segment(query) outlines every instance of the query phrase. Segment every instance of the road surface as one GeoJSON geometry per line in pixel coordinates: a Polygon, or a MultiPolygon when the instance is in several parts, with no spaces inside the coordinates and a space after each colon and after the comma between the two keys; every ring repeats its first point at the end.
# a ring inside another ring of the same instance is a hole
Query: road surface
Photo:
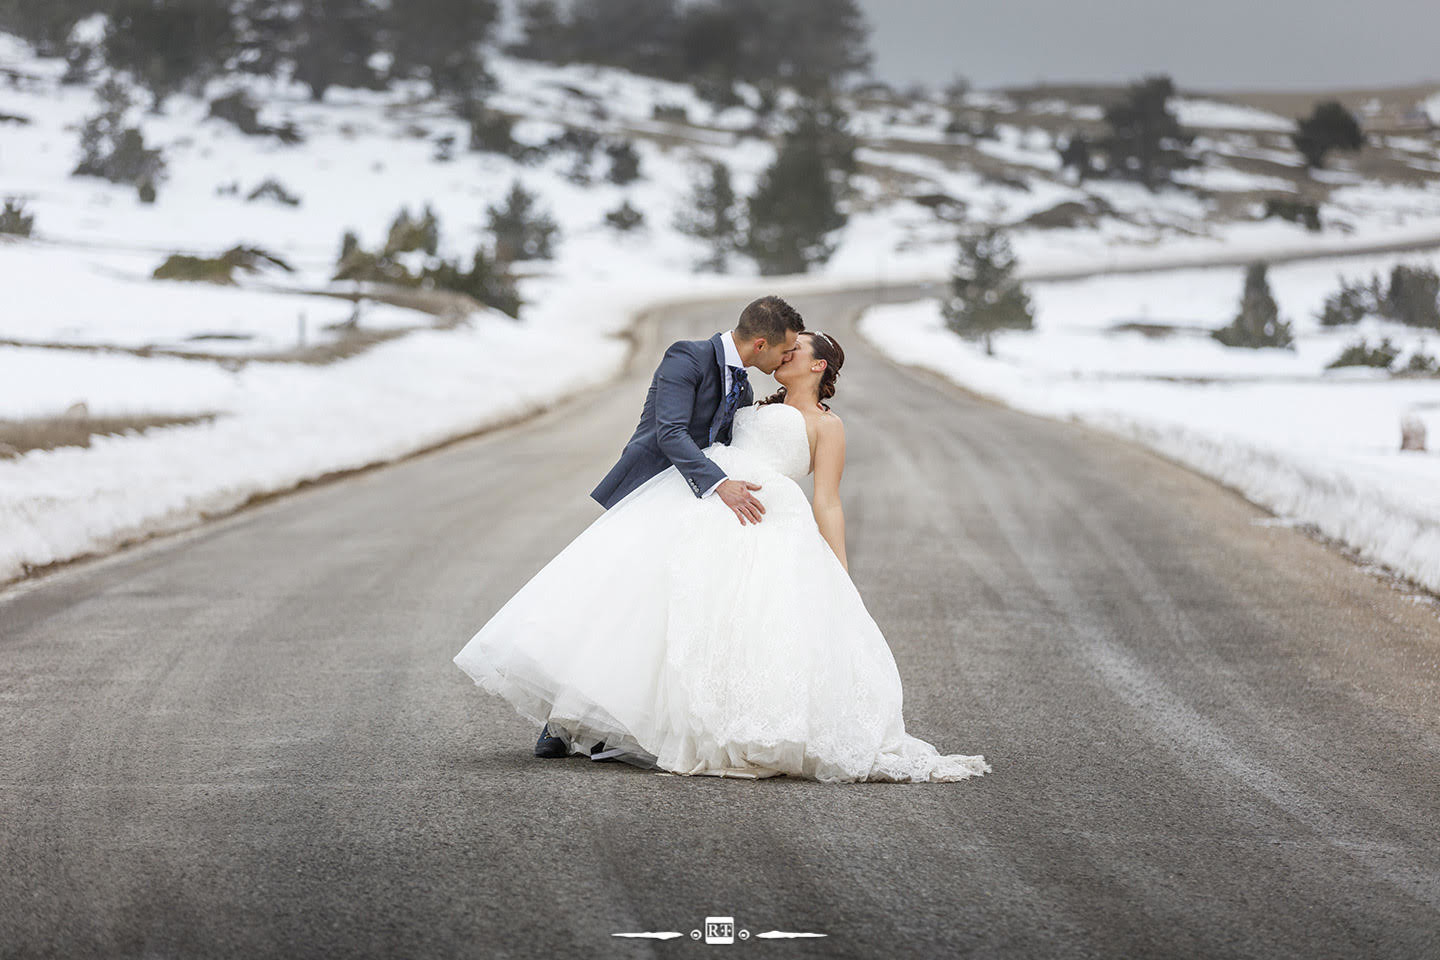
{"type": "Polygon", "coordinates": [[[905,684],[908,728],[949,752],[984,753],[994,772],[961,783],[825,785],[782,778],[757,782],[659,776],[626,765],[532,758],[533,726],[472,684],[450,659],[513,591],[600,513],[587,496],[633,428],[653,364],[669,340],[728,328],[742,302],[679,305],[652,317],[625,379],[529,422],[263,504],[197,530],[66,569],[0,593],[0,955],[26,957],[679,957],[713,949],[688,937],[709,916],[731,916],[752,938],[723,949],[758,956],[1210,957],[1440,957],[1440,622],[1435,611],[1205,478],[1096,430],[1017,413],[881,359],[852,329],[863,294],[792,297],[810,325],[838,336],[848,353],[835,406],[845,419],[851,459],[843,481],[852,575],[892,646],[905,684]],[[624,931],[682,931],[677,941],[614,938],[624,931]],[[826,933],[822,940],[760,940],[767,930],[826,933]]]}

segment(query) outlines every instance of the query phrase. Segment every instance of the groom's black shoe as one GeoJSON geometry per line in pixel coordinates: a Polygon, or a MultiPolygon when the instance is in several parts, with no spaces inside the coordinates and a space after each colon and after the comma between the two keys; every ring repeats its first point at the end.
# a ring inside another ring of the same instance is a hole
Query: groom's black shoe
{"type": "Polygon", "coordinates": [[[563,738],[550,733],[548,724],[543,727],[534,749],[534,756],[544,758],[556,758],[569,756],[571,752],[569,743],[563,738]]]}

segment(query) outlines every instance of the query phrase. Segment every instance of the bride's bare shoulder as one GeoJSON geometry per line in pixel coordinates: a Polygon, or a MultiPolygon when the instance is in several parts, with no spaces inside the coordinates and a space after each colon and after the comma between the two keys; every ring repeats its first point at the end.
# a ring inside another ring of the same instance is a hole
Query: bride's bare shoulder
{"type": "Polygon", "coordinates": [[[832,411],[827,411],[815,418],[816,448],[833,448],[837,450],[843,450],[845,441],[845,435],[843,423],[840,417],[832,411]]]}

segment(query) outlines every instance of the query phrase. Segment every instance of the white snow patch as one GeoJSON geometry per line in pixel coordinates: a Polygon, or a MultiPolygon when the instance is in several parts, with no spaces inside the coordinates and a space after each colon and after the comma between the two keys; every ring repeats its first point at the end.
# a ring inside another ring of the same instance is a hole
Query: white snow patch
{"type": "Polygon", "coordinates": [[[1246,106],[1212,100],[1172,97],[1168,104],[1182,126],[1195,127],[1281,131],[1293,131],[1296,123],[1291,119],[1266,111],[1246,106]]]}
{"type": "MultiPolygon", "coordinates": [[[[1062,298],[1039,314],[1060,332],[1011,332],[999,335],[995,358],[944,328],[937,300],[874,307],[863,316],[859,329],[869,342],[897,361],[932,370],[962,386],[1030,413],[1091,424],[1137,441],[1234,488],[1254,502],[1286,518],[1309,524],[1433,590],[1440,590],[1440,455],[1399,451],[1401,416],[1419,416],[1431,438],[1440,437],[1440,384],[1433,380],[1393,380],[1347,375],[1289,380],[1277,376],[1248,381],[1189,383],[1154,378],[1097,375],[1085,366],[1105,354],[1111,373],[1130,367],[1162,371],[1165,364],[1137,362],[1147,347],[1138,338],[1112,355],[1093,344],[1088,354],[1069,359],[1085,339],[1066,331],[1070,300],[1062,298]]],[[[1191,340],[1191,347],[1209,349],[1201,340],[1191,340]]]]}

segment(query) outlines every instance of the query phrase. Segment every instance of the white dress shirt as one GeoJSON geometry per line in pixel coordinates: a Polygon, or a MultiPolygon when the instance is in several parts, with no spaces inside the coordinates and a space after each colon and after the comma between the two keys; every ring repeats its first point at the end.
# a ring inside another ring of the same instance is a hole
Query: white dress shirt
{"type": "MultiPolygon", "coordinates": [[[[728,396],[732,383],[731,366],[743,368],[744,364],[735,342],[735,332],[733,329],[722,336],[725,364],[723,372],[723,389],[721,402],[724,403],[724,398],[728,396]]],[[[701,496],[710,496],[727,477],[713,485],[701,496]]]]}

